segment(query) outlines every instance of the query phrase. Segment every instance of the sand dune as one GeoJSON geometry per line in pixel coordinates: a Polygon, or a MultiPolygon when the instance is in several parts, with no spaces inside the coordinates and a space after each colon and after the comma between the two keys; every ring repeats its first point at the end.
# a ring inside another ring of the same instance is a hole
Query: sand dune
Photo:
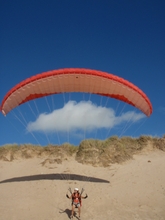
{"type": "MultiPolygon", "coordinates": [[[[133,160],[130,160],[122,164],[114,164],[108,167],[96,167],[79,163],[72,158],[68,160],[63,161],[62,164],[48,161],[44,164],[45,158],[18,159],[13,161],[0,161],[0,219],[5,220],[27,220],[31,219],[36,220],[54,220],[59,219],[63,220],[68,219],[70,215],[71,201],[64,196],[69,193],[68,188],[74,189],[76,187],[85,189],[84,194],[87,193],[89,197],[83,201],[82,208],[81,219],[108,220],[134,220],[147,220],[151,219],[156,220],[165,220],[165,152],[158,150],[148,152],[143,152],[139,155],[135,155],[133,160]]],[[[73,218],[77,220],[77,215],[73,218]]]]}

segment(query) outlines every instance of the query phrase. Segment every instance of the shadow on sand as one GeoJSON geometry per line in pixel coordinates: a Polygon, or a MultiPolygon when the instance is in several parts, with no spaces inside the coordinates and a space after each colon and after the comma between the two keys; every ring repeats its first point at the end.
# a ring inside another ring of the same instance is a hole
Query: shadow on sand
{"type": "Polygon", "coordinates": [[[75,180],[87,182],[105,183],[110,183],[110,181],[103,179],[93,177],[89,176],[78,175],[76,174],[57,173],[55,174],[42,174],[26,176],[16,177],[8,179],[6,179],[0,182],[0,184],[5,183],[17,182],[30,181],[47,180],[75,180]]]}
{"type": "MultiPolygon", "coordinates": [[[[71,210],[67,209],[64,210],[60,209],[59,213],[61,214],[66,213],[69,219],[70,219],[71,215],[71,210]]],[[[76,212],[79,212],[75,210],[73,216],[74,214],[74,220],[75,218],[79,220],[78,213],[76,212]]]]}
{"type": "Polygon", "coordinates": [[[62,213],[66,213],[68,217],[69,219],[71,215],[71,210],[67,209],[64,210],[60,209],[59,213],[62,214],[62,213]]]}

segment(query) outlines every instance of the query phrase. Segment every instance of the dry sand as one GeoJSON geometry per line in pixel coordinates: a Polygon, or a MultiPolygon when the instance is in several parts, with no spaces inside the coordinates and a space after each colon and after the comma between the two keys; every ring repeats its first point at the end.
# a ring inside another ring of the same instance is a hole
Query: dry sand
{"type": "MultiPolygon", "coordinates": [[[[69,187],[73,188],[76,187],[80,188],[85,187],[84,196],[86,192],[89,197],[83,201],[81,219],[108,220],[132,220],[136,219],[143,220],[165,220],[165,152],[158,150],[148,152],[144,152],[139,155],[134,156],[134,159],[122,164],[114,164],[106,168],[80,164],[72,159],[65,161],[61,164],[47,163],[43,166],[42,163],[46,158],[23,159],[15,160],[11,162],[0,161],[0,220],[7,220],[64,220],[69,219],[70,214],[71,202],[65,195],[69,187]]],[[[74,220],[78,219],[75,215],[74,220]]]]}

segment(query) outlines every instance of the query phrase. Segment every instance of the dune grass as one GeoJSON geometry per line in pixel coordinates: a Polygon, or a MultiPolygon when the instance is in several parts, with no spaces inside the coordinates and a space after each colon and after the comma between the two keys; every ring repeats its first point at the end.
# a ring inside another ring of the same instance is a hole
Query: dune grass
{"type": "Polygon", "coordinates": [[[113,163],[121,163],[127,160],[132,159],[134,154],[138,154],[140,152],[145,148],[149,147],[153,149],[157,149],[165,151],[165,134],[162,138],[149,136],[141,136],[138,138],[127,137],[127,136],[120,138],[117,136],[113,136],[105,140],[98,140],[90,139],[82,141],[79,146],[75,146],[68,143],[65,143],[61,145],[53,145],[43,146],[28,144],[20,144],[22,145],[14,144],[7,144],[0,147],[0,160],[8,161],[12,161],[16,159],[22,158],[26,159],[36,157],[40,157],[48,159],[48,157],[52,161],[61,162],[65,159],[70,158],[68,157],[73,157],[80,163],[90,164],[94,166],[102,166],[106,167],[113,163]]]}

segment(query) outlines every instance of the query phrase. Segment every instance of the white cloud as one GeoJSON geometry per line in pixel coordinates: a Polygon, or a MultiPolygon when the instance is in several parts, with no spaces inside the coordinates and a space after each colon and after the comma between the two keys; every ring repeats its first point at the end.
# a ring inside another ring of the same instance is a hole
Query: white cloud
{"type": "Polygon", "coordinates": [[[93,104],[89,101],[88,102],[82,101],[78,103],[74,101],[69,101],[63,108],[56,110],[55,110],[51,113],[47,114],[47,113],[40,114],[38,118],[34,122],[30,122],[27,127],[28,132],[37,131],[52,132],[56,131],[61,132],[77,130],[83,130],[90,131],[95,129],[106,128],[112,128],[115,126],[127,121],[132,122],[136,122],[141,119],[145,117],[145,115],[141,113],[136,113],[132,111],[131,112],[123,113],[123,114],[119,116],[115,116],[115,112],[112,108],[108,108],[100,106],[97,106],[93,104]]]}

